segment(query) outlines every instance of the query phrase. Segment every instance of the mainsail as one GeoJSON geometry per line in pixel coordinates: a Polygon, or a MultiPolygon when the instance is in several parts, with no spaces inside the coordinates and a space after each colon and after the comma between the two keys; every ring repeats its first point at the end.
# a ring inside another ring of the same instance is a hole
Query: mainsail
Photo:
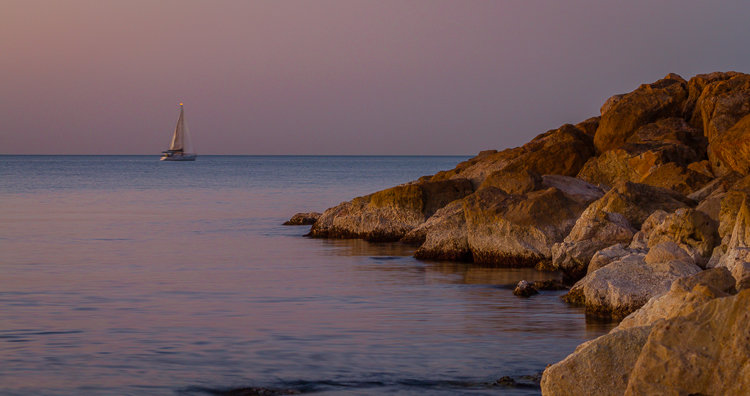
{"type": "Polygon", "coordinates": [[[185,153],[192,153],[193,149],[189,131],[187,123],[185,119],[183,105],[181,102],[180,114],[175,129],[169,150],[172,151],[181,151],[185,153]]]}

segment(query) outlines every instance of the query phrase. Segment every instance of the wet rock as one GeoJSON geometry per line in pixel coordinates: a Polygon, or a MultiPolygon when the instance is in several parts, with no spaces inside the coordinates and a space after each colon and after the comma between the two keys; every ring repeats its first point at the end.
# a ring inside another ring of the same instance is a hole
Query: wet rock
{"type": "Polygon", "coordinates": [[[321,213],[317,212],[300,212],[302,213],[297,213],[289,220],[283,223],[283,225],[310,225],[314,224],[321,215],[321,213]]]}
{"type": "Polygon", "coordinates": [[[655,262],[640,254],[631,254],[595,271],[588,274],[574,285],[564,297],[566,302],[585,306],[588,315],[603,317],[622,318],[644,305],[651,298],[664,293],[668,291],[673,281],[681,277],[692,275],[699,272],[700,268],[688,260],[673,260],[666,262],[655,262]]]}
{"type": "Polygon", "coordinates": [[[544,371],[541,382],[542,395],[622,395],[627,387],[629,380],[629,374],[637,360],[650,332],[650,327],[634,327],[621,331],[613,332],[579,345],[574,352],[563,360],[550,366],[544,371]]]}
{"type": "Polygon", "coordinates": [[[640,127],[662,118],[681,116],[684,103],[688,97],[687,82],[677,75],[670,74],[663,79],[651,84],[644,84],[635,90],[616,99],[611,99],[602,108],[603,112],[594,139],[594,143],[598,151],[602,152],[619,147],[640,127]]]}
{"type": "Polygon", "coordinates": [[[566,290],[570,288],[563,283],[559,281],[555,280],[543,280],[539,281],[533,281],[532,286],[538,290],[548,290],[552,291],[561,290],[566,290]]]}
{"type": "Polygon", "coordinates": [[[625,395],[670,394],[681,395],[696,394],[711,395],[735,395],[746,394],[750,386],[750,345],[748,331],[750,327],[750,290],[744,290],[736,295],[728,297],[714,299],[701,306],[691,313],[655,323],[645,343],[631,372],[625,395]]]}
{"type": "Polygon", "coordinates": [[[312,227],[309,236],[333,238],[360,238],[372,241],[396,241],[402,238],[405,234],[418,226],[438,210],[450,202],[464,197],[474,191],[471,183],[465,179],[418,182],[401,185],[348,201],[325,211],[312,227]]]}
{"type": "Polygon", "coordinates": [[[533,284],[525,280],[521,280],[516,286],[513,291],[513,294],[520,297],[529,297],[533,295],[538,294],[538,290],[534,286],[533,284]]]}

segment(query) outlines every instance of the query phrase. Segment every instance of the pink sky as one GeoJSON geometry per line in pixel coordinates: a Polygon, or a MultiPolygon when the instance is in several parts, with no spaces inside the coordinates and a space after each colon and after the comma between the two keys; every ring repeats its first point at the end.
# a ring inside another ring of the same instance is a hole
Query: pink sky
{"type": "Polygon", "coordinates": [[[184,102],[196,149],[201,154],[472,154],[484,149],[515,146],[548,129],[594,116],[606,98],[675,71],[685,77],[717,70],[750,71],[750,51],[745,50],[750,32],[750,5],[744,2],[668,1],[387,1],[196,1],[4,0],[0,10],[0,154],[157,154],[168,146],[178,113],[178,102],[184,102]]]}

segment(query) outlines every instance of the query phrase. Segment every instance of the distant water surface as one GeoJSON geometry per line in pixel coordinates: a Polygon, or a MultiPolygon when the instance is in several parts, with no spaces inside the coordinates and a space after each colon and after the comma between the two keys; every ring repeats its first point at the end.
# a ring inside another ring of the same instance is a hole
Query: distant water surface
{"type": "Polygon", "coordinates": [[[321,210],[343,201],[453,167],[466,157],[382,157],[200,156],[196,162],[165,163],[152,156],[0,156],[0,395],[149,394],[207,394],[245,387],[267,387],[319,394],[538,394],[538,388],[495,386],[498,377],[533,375],[573,351],[576,345],[609,330],[610,324],[587,323],[581,310],[563,305],[559,292],[546,292],[526,300],[513,296],[510,287],[520,279],[545,279],[555,274],[437,262],[420,262],[410,257],[414,249],[398,244],[372,244],[357,240],[316,240],[302,237],[310,227],[287,227],[279,225],[296,211],[321,210]]]}

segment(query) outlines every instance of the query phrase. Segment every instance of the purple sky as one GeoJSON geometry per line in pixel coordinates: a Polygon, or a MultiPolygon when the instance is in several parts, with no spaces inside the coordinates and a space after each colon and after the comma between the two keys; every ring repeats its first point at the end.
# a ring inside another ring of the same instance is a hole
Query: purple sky
{"type": "Polygon", "coordinates": [[[178,102],[183,101],[197,151],[202,154],[473,154],[484,149],[517,146],[546,130],[594,116],[606,98],[676,71],[686,78],[698,73],[722,70],[749,72],[750,3],[743,1],[501,1],[379,0],[301,1],[3,0],[0,9],[0,154],[157,154],[168,146],[178,114],[178,102]]]}

